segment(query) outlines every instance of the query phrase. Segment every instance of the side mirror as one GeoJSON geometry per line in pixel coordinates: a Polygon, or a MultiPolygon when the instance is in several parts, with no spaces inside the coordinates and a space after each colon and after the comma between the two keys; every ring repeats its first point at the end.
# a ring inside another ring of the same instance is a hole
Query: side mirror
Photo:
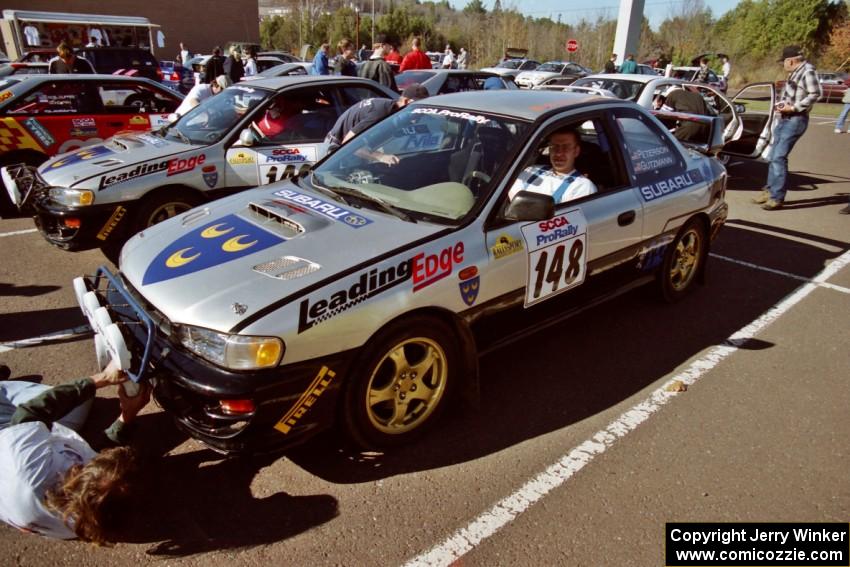
{"type": "Polygon", "coordinates": [[[242,146],[249,147],[253,146],[256,141],[256,138],[253,132],[250,128],[245,128],[247,129],[242,130],[239,137],[239,141],[242,146]]]}
{"type": "Polygon", "coordinates": [[[519,191],[508,204],[504,214],[504,218],[511,221],[533,221],[549,219],[553,217],[555,212],[555,206],[553,196],[527,191],[519,191]]]}
{"type": "Polygon", "coordinates": [[[735,103],[734,106],[736,113],[741,114],[745,113],[746,111],[746,105],[744,104],[739,103],[735,103]]]}

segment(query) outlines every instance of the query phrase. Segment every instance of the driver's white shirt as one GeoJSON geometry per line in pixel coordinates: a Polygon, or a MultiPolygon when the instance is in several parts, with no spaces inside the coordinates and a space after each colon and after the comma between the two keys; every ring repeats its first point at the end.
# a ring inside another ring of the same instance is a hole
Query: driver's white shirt
{"type": "Polygon", "coordinates": [[[574,169],[568,174],[557,173],[551,166],[528,166],[520,173],[509,192],[509,198],[513,199],[516,194],[522,190],[549,195],[553,197],[556,204],[576,199],[597,192],[595,184],[589,179],[574,169]]]}

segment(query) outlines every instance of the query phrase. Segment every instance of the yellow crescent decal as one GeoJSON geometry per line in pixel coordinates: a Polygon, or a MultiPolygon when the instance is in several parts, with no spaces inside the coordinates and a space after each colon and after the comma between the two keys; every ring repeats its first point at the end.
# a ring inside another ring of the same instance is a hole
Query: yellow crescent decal
{"type": "Polygon", "coordinates": [[[192,247],[187,247],[176,252],[169,257],[166,261],[166,265],[171,268],[176,268],[184,265],[192,261],[200,256],[200,252],[188,257],[184,257],[183,254],[188,251],[192,249],[192,247]]]}
{"type": "Polygon", "coordinates": [[[237,252],[248,248],[252,246],[258,242],[257,240],[244,244],[239,242],[240,239],[249,236],[247,235],[241,235],[228,239],[222,246],[222,250],[229,252],[237,252]]]}
{"type": "Polygon", "coordinates": [[[224,226],[226,223],[221,223],[209,227],[202,232],[201,235],[204,238],[216,238],[232,231],[234,228],[232,227],[225,230],[219,230],[219,227],[224,226]]]}

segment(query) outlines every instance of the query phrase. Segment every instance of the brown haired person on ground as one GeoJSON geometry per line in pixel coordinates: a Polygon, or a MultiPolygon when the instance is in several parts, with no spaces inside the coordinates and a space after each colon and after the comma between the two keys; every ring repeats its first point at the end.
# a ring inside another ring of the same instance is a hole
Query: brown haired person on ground
{"type": "MultiPolygon", "coordinates": [[[[111,363],[102,372],[55,387],[23,381],[0,381],[0,519],[22,531],[62,539],[78,538],[98,544],[107,543],[121,512],[127,512],[126,502],[133,484],[130,478],[136,467],[132,450],[126,447],[114,447],[98,453],[76,432],[84,423],[97,389],[123,383],[128,379],[126,375],[111,363]]],[[[150,388],[143,384],[137,396],[127,396],[122,388],[118,389],[121,415],[105,433],[112,444],[126,441],[127,426],[150,399],[150,388]]]]}

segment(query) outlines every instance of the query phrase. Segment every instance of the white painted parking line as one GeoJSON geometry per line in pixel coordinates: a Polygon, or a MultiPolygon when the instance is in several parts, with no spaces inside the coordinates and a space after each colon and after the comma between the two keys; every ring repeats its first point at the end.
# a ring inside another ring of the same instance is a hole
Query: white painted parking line
{"type": "Polygon", "coordinates": [[[16,231],[5,233],[0,233],[0,237],[16,236],[17,235],[26,234],[30,233],[37,232],[37,229],[33,228],[34,229],[28,229],[16,231]]]}
{"type": "Polygon", "coordinates": [[[831,253],[835,253],[839,254],[845,251],[848,243],[839,243],[845,245],[840,247],[836,245],[829,244],[815,239],[807,238],[803,235],[789,234],[780,230],[773,230],[767,227],[754,226],[737,221],[736,218],[731,220],[727,220],[726,224],[735,228],[754,232],[805,244],[809,246],[816,247],[831,253]]]}
{"type": "Polygon", "coordinates": [[[766,267],[752,263],[712,253],[709,256],[722,260],[755,269],[779,275],[800,281],[813,283],[818,286],[848,294],[850,294],[850,289],[826,282],[816,282],[806,277],[791,273],[766,267]]]}
{"type": "Polygon", "coordinates": [[[9,342],[4,343],[0,343],[0,353],[23,348],[27,348],[56,341],[59,341],[80,336],[92,334],[93,330],[88,324],[70,329],[62,330],[36,337],[9,342]]]}
{"type": "Polygon", "coordinates": [[[724,343],[711,349],[708,353],[690,364],[687,369],[672,378],[642,401],[625,412],[603,429],[573,449],[544,471],[452,535],[448,539],[406,563],[404,567],[437,566],[448,567],[482,542],[507,525],[554,489],[559,487],[595,458],[648,419],[676,396],[677,392],[667,392],[667,387],[679,381],[689,385],[693,384],[728,357],[733,354],[745,343],[774,322],[828,279],[850,263],[850,250],[832,262],[810,281],[800,287],[752,322],[731,335],[724,343]]]}

